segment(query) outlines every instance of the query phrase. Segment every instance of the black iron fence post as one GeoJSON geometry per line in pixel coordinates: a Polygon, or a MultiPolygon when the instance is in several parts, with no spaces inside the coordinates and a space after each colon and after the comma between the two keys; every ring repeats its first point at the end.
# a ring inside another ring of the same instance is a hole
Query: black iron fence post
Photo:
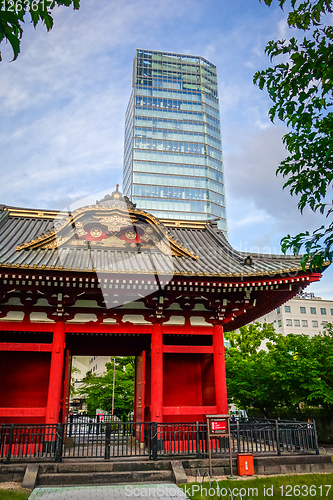
{"type": "Polygon", "coordinates": [[[318,437],[317,434],[315,421],[313,418],[313,427],[314,437],[315,443],[316,455],[320,455],[319,454],[318,437]]]}
{"type": "Polygon", "coordinates": [[[96,429],[96,435],[99,435],[99,431],[100,427],[99,423],[100,421],[100,417],[98,414],[96,417],[96,424],[97,422],[96,429]]]}
{"type": "Polygon", "coordinates": [[[14,424],[11,424],[10,431],[9,439],[9,443],[7,459],[7,463],[10,463],[12,452],[13,439],[14,433],[14,424]]]}
{"type": "Polygon", "coordinates": [[[199,423],[200,422],[196,421],[196,454],[198,459],[199,459],[201,455],[200,451],[200,436],[199,423]]]}
{"type": "MultiPolygon", "coordinates": [[[[241,453],[240,444],[240,426],[239,421],[238,419],[236,423],[237,429],[237,453],[241,453]]],[[[244,444],[244,441],[243,442],[244,444]]]]}
{"type": "Polygon", "coordinates": [[[69,427],[69,434],[68,434],[70,438],[72,436],[73,424],[73,418],[74,418],[73,414],[70,414],[69,417],[70,426],[69,427]]]}
{"type": "Polygon", "coordinates": [[[55,462],[61,462],[62,460],[63,445],[64,427],[65,424],[58,424],[57,427],[56,432],[55,451],[55,462]]]}
{"type": "Polygon", "coordinates": [[[111,439],[111,423],[107,423],[105,427],[105,458],[106,460],[110,459],[110,455],[111,439]]]}
{"type": "Polygon", "coordinates": [[[152,422],[151,427],[151,455],[152,459],[156,461],[157,459],[157,422],[152,422]]]}
{"type": "Polygon", "coordinates": [[[276,434],[277,450],[277,455],[280,456],[281,454],[280,443],[279,426],[278,420],[276,420],[276,434]]]}

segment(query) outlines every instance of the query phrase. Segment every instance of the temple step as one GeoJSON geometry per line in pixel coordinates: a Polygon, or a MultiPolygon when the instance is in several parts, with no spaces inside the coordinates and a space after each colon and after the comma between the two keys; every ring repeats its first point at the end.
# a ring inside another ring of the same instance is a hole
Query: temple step
{"type": "Polygon", "coordinates": [[[155,462],[147,461],[143,462],[135,461],[127,461],[129,462],[84,463],[41,464],[37,481],[37,486],[55,486],[66,485],[99,484],[132,483],[149,482],[175,482],[175,477],[171,465],[169,461],[161,461],[155,462]]]}

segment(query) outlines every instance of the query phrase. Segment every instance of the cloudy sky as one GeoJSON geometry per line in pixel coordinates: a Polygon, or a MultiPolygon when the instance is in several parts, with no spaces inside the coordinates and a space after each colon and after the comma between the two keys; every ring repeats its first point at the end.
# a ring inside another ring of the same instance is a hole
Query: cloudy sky
{"type": "MultiPolygon", "coordinates": [[[[297,200],[282,190],[283,178],[275,176],[275,170],[285,153],[281,138],[286,131],[282,123],[271,124],[267,116],[270,103],[265,91],[260,91],[252,82],[254,71],[268,67],[269,61],[264,52],[265,43],[271,39],[296,35],[285,24],[286,15],[277,6],[269,8],[257,0],[109,0],[81,0],[80,11],[60,7],[54,11],[55,27],[48,34],[42,25],[35,29],[26,23],[20,57],[13,63],[10,45],[1,44],[3,61],[0,65],[0,203],[22,207],[61,209],[87,197],[95,200],[101,197],[99,193],[113,190],[116,183],[122,184],[124,116],[131,90],[132,62],[137,48],[201,55],[216,64],[218,70],[228,215],[229,239],[233,246],[244,251],[279,252],[281,237],[318,226],[323,221],[309,210],[300,215],[297,210],[297,200]]],[[[307,288],[323,298],[333,299],[333,270],[328,270],[320,283],[307,288]]]]}

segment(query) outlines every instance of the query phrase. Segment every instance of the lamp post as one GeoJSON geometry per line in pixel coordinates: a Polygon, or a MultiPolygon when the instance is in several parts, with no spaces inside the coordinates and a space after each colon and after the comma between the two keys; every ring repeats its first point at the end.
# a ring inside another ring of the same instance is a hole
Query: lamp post
{"type": "Polygon", "coordinates": [[[114,410],[114,401],[115,385],[115,358],[112,358],[114,363],[113,372],[113,382],[112,399],[112,420],[113,422],[114,410]]]}

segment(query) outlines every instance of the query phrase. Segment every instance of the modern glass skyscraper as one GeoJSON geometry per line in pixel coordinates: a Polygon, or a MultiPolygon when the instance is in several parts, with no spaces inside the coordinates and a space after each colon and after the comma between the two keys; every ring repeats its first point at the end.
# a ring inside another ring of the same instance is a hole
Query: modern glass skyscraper
{"type": "Polygon", "coordinates": [[[227,232],[224,179],[222,157],[219,104],[216,66],[201,57],[137,49],[134,61],[133,72],[133,89],[126,113],[123,182],[123,193],[141,208],[146,210],[163,219],[203,220],[220,217],[219,226],[223,231],[227,232]]]}

